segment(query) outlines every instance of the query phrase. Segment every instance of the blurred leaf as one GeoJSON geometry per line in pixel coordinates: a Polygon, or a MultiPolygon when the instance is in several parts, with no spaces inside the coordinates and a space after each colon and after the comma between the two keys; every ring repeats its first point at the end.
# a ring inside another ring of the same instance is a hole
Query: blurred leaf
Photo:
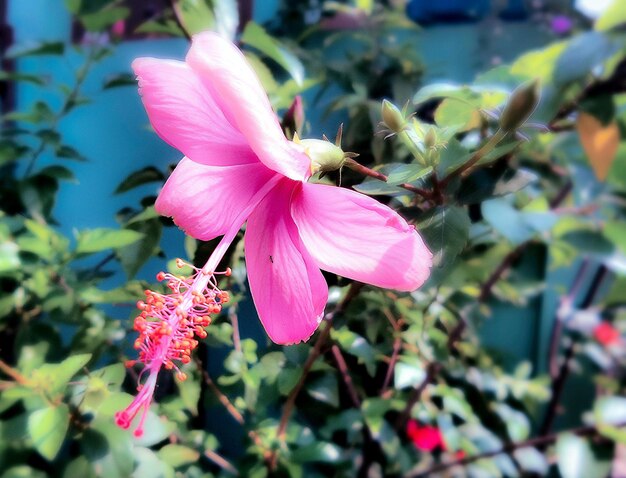
{"type": "Polygon", "coordinates": [[[397,362],[394,368],[394,388],[401,390],[406,388],[415,387],[422,383],[426,376],[426,372],[421,362],[414,357],[410,357],[397,362]]]}
{"type": "Polygon", "coordinates": [[[186,446],[174,444],[168,444],[159,450],[158,454],[159,458],[171,466],[176,468],[196,462],[200,456],[199,452],[186,446]]]}
{"type": "Polygon", "coordinates": [[[15,58],[29,56],[56,55],[62,55],[65,50],[65,46],[63,42],[38,42],[40,43],[17,45],[8,49],[6,56],[8,58],[15,58]]]}
{"type": "Polygon", "coordinates": [[[573,38],[559,57],[555,65],[554,80],[557,84],[562,84],[583,79],[591,74],[592,70],[617,51],[617,46],[615,42],[605,34],[598,32],[586,32],[573,38]]]}
{"type": "Polygon", "coordinates": [[[93,32],[102,32],[107,29],[115,23],[119,21],[124,20],[130,15],[130,9],[126,7],[116,6],[114,2],[108,4],[104,7],[94,12],[81,14],[78,17],[80,21],[84,26],[86,30],[93,32]]]}
{"type": "Polygon", "coordinates": [[[620,0],[613,0],[607,8],[603,11],[601,16],[595,22],[594,28],[599,31],[604,31],[611,30],[626,24],[626,5],[620,0]]]}
{"type": "Polygon", "coordinates": [[[479,111],[479,107],[471,103],[454,99],[448,98],[440,104],[435,113],[435,120],[438,126],[461,126],[461,131],[479,127],[481,123],[481,116],[479,111]]]}
{"type": "Polygon", "coordinates": [[[83,254],[98,252],[109,249],[117,249],[131,244],[142,239],[143,234],[130,230],[120,230],[101,228],[96,229],[86,230],[80,232],[77,239],[76,253],[83,254]]]}
{"type": "Polygon", "coordinates": [[[290,456],[291,460],[296,463],[322,462],[323,463],[339,463],[348,459],[345,455],[344,450],[335,444],[321,441],[318,441],[306,446],[301,447],[295,450],[290,456]]]}
{"type": "Polygon", "coordinates": [[[607,126],[603,126],[601,122],[593,116],[584,112],[579,112],[576,125],[580,140],[591,164],[593,170],[597,178],[601,181],[605,180],[618,151],[620,140],[620,132],[616,122],[612,122],[607,126]]]}
{"type": "Polygon", "coordinates": [[[403,183],[409,183],[425,177],[433,172],[433,168],[417,164],[391,164],[389,170],[386,184],[391,185],[397,185],[403,183]]]}
{"type": "Polygon", "coordinates": [[[605,478],[609,473],[611,466],[611,461],[597,458],[588,440],[569,433],[564,433],[559,436],[556,444],[556,448],[558,468],[563,478],[605,478]]]}
{"type": "Polygon", "coordinates": [[[337,377],[334,375],[326,374],[311,381],[307,385],[306,390],[309,395],[320,402],[326,403],[331,406],[335,407],[339,407],[339,391],[337,377]]]}
{"type": "Polygon", "coordinates": [[[424,216],[420,217],[419,221],[416,225],[433,255],[433,264],[441,268],[445,268],[453,263],[464,248],[468,240],[470,223],[469,217],[464,209],[456,206],[439,206],[429,210],[424,216]]]}
{"type": "Polygon", "coordinates": [[[120,73],[108,76],[103,83],[102,88],[105,89],[110,89],[125,86],[137,86],[137,81],[134,75],[127,73],[120,73]]]}
{"type": "Polygon", "coordinates": [[[42,380],[45,387],[51,393],[59,391],[63,389],[71,379],[75,375],[88,363],[91,358],[91,354],[78,354],[67,358],[58,364],[51,364],[47,363],[38,368],[33,374],[38,380],[42,380]]]}
{"type": "Polygon", "coordinates": [[[260,51],[284,68],[299,85],[303,85],[305,72],[302,64],[298,58],[289,51],[270,35],[259,25],[253,22],[249,22],[245,28],[241,38],[242,43],[246,44],[260,51]]]}
{"type": "Polygon", "coordinates": [[[155,182],[162,183],[166,178],[161,171],[153,166],[148,166],[130,174],[130,175],[119,184],[115,191],[116,194],[122,193],[148,183],[155,182]]]}
{"type": "Polygon", "coordinates": [[[176,0],[176,7],[187,32],[192,35],[203,31],[210,30],[218,32],[224,37],[233,40],[239,23],[237,4],[236,0],[176,0]]]}
{"type": "Polygon", "coordinates": [[[56,406],[52,406],[35,411],[28,416],[28,432],[33,442],[33,446],[42,456],[48,460],[53,460],[59,451],[64,441],[69,425],[70,414],[67,404],[60,404],[56,406]]]}
{"type": "Polygon", "coordinates": [[[594,405],[594,417],[598,423],[611,425],[622,426],[626,425],[626,397],[612,396],[608,396],[599,398],[594,405]]]}
{"type": "Polygon", "coordinates": [[[608,239],[624,254],[626,254],[626,224],[622,221],[610,221],[605,224],[604,229],[604,236],[608,239]]]}
{"type": "Polygon", "coordinates": [[[120,261],[128,279],[134,278],[141,268],[155,253],[161,240],[162,228],[160,220],[157,218],[144,221],[138,221],[125,225],[125,230],[134,231],[141,234],[141,239],[126,246],[118,248],[116,255],[120,261]]]}
{"type": "Polygon", "coordinates": [[[545,455],[535,448],[531,447],[526,447],[515,450],[513,453],[515,460],[520,464],[524,471],[534,473],[540,476],[545,476],[549,468],[549,464],[545,455]]]}

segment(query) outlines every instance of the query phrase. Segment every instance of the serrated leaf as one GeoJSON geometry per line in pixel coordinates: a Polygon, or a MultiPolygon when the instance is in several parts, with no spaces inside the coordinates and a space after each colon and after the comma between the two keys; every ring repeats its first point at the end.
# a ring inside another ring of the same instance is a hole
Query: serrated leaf
{"type": "Polygon", "coordinates": [[[49,407],[35,411],[29,415],[27,426],[28,432],[33,442],[35,449],[45,458],[50,461],[55,458],[63,444],[69,425],[69,421],[70,415],[68,406],[64,403],[57,406],[49,407]]]}

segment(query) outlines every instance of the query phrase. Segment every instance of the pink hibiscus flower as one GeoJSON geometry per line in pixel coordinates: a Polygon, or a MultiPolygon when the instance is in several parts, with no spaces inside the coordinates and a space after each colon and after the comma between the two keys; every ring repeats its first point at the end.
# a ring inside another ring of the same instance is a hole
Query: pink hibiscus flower
{"type": "Polygon", "coordinates": [[[309,157],[321,142],[314,140],[300,144],[287,140],[259,80],[241,52],[230,42],[213,33],[203,33],[195,36],[185,62],[140,57],[133,62],[144,104],[153,127],[162,138],[185,155],[165,185],[156,202],[156,209],[160,214],[173,217],[176,224],[197,239],[208,240],[224,234],[222,241],[203,270],[211,273],[246,220],[245,255],[249,285],[259,317],[269,336],[276,343],[289,344],[308,339],[316,329],[323,316],[329,290],[320,269],[380,287],[409,291],[417,289],[429,276],[432,255],[413,226],[391,209],[371,198],[350,190],[306,182],[321,166],[309,157]]]}

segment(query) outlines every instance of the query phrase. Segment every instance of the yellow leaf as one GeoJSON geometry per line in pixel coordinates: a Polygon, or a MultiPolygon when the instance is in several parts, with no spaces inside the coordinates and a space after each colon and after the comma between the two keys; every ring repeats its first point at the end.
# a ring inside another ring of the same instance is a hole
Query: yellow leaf
{"type": "Polygon", "coordinates": [[[593,170],[597,178],[602,181],[606,179],[611,166],[616,156],[620,140],[620,135],[617,123],[613,121],[609,125],[605,126],[595,117],[587,113],[582,112],[578,115],[577,128],[583,148],[588,157],[593,170]]]}

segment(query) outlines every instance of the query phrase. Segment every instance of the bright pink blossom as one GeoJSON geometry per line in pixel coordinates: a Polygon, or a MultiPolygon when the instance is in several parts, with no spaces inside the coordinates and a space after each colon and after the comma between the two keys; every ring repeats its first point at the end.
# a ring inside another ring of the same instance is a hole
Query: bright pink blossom
{"type": "Polygon", "coordinates": [[[431,254],[414,228],[391,209],[364,195],[345,189],[306,182],[312,173],[312,163],[304,147],[286,139],[260,82],[243,55],[233,44],[213,33],[195,35],[185,62],[147,58],[138,59],[133,63],[144,104],[153,127],[162,138],[185,155],[157,198],[156,209],[160,214],[169,216],[190,235],[205,241],[224,234],[222,241],[203,270],[211,273],[246,220],[245,252],[249,284],[259,316],[270,338],[281,345],[309,339],[321,320],[329,291],[319,268],[368,284],[405,291],[415,290],[428,278],[431,262],[431,254]]]}

